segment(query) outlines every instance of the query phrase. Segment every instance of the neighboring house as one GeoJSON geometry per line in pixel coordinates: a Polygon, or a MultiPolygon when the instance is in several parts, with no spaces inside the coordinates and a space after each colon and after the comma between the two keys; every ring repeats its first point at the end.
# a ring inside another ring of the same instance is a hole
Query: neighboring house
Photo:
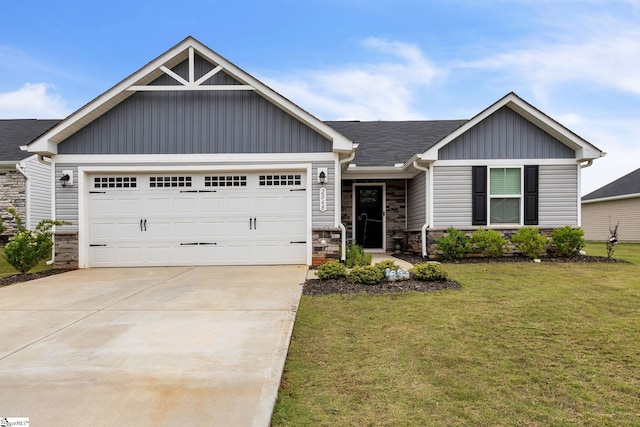
{"type": "Polygon", "coordinates": [[[625,242],[640,242],[640,168],[588,194],[582,198],[582,226],[584,230],[586,240],[603,241],[610,237],[610,232],[618,223],[618,240],[625,242]]]}
{"type": "Polygon", "coordinates": [[[37,155],[21,151],[19,147],[31,141],[60,121],[56,120],[17,119],[19,120],[0,120],[0,213],[6,230],[3,236],[10,236],[15,230],[15,223],[7,212],[8,206],[14,206],[28,228],[34,228],[40,220],[51,218],[51,196],[52,192],[51,169],[50,164],[40,162],[37,155]]]}
{"type": "Polygon", "coordinates": [[[450,226],[469,230],[483,226],[509,232],[528,224],[546,228],[580,224],[580,169],[604,153],[511,92],[470,120],[398,122],[322,122],[197,41],[190,36],[22,148],[50,159],[54,166],[55,217],[73,223],[56,231],[56,262],[87,267],[158,265],[319,263],[337,256],[348,241],[358,242],[370,250],[391,250],[398,244],[427,256],[432,240],[450,226]]]}

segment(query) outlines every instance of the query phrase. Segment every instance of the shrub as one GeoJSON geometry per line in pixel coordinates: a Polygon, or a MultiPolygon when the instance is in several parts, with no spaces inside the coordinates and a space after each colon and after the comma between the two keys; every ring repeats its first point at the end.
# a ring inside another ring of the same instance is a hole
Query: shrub
{"type": "Polygon", "coordinates": [[[325,263],[319,266],[316,273],[318,278],[323,280],[330,279],[335,279],[345,277],[346,273],[346,267],[341,262],[337,261],[333,261],[325,263]]]}
{"type": "Polygon", "coordinates": [[[353,244],[348,246],[346,254],[346,267],[352,268],[358,266],[367,266],[371,264],[372,258],[372,254],[366,254],[361,245],[353,244]]]}
{"type": "Polygon", "coordinates": [[[448,279],[447,275],[442,266],[432,263],[424,263],[420,264],[416,264],[411,271],[415,278],[425,281],[443,281],[448,279]]]}
{"type": "Polygon", "coordinates": [[[378,269],[383,276],[386,272],[387,267],[391,270],[398,270],[399,266],[392,260],[384,260],[375,264],[374,267],[378,269]]]}
{"type": "Polygon", "coordinates": [[[478,229],[472,235],[470,241],[472,246],[475,246],[479,252],[489,257],[499,257],[503,255],[507,246],[507,242],[500,233],[494,230],[478,229]]]}
{"type": "Polygon", "coordinates": [[[463,258],[471,250],[471,246],[468,238],[465,233],[452,227],[449,227],[445,235],[437,239],[436,244],[436,249],[441,251],[440,258],[446,260],[451,260],[463,258]]]}
{"type": "Polygon", "coordinates": [[[375,284],[381,281],[384,276],[380,273],[379,269],[374,266],[355,266],[347,275],[347,280],[352,283],[370,284],[371,285],[375,284]]]}
{"type": "Polygon", "coordinates": [[[69,224],[62,221],[44,220],[39,223],[33,231],[27,229],[22,225],[22,221],[18,214],[13,207],[9,207],[8,211],[14,218],[17,224],[17,230],[14,236],[10,240],[5,247],[5,252],[4,256],[8,263],[21,273],[25,273],[35,266],[42,260],[48,258],[51,254],[53,243],[51,238],[52,234],[51,228],[55,225],[69,224]]]}
{"type": "Polygon", "coordinates": [[[511,237],[511,241],[514,245],[516,250],[533,259],[539,258],[543,251],[547,240],[544,236],[540,235],[538,227],[522,227],[511,237]]]}
{"type": "Polygon", "coordinates": [[[579,252],[585,246],[584,233],[583,229],[574,229],[568,225],[564,227],[555,229],[551,234],[552,246],[560,256],[570,256],[579,252]]]}

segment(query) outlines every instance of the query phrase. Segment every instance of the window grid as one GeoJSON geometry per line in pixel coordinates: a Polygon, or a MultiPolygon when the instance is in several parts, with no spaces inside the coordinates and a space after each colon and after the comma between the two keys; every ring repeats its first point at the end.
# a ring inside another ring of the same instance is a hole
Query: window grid
{"type": "Polygon", "coordinates": [[[280,175],[259,175],[259,186],[298,186],[302,185],[301,176],[300,174],[289,174],[287,175],[284,174],[280,175]]]}
{"type": "Polygon", "coordinates": [[[137,188],[137,181],[136,177],[94,177],[94,188],[137,188]]]}
{"type": "Polygon", "coordinates": [[[205,187],[247,187],[247,176],[242,176],[236,175],[234,176],[205,176],[205,181],[204,183],[205,187]]]}
{"type": "Polygon", "coordinates": [[[188,176],[158,176],[156,177],[150,177],[149,184],[150,188],[158,188],[191,187],[192,185],[192,177],[188,176]]]}

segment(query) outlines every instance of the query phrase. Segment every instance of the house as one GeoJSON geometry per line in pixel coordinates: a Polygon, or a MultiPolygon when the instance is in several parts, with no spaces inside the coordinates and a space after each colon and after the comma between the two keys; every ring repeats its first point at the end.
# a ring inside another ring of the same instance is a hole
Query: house
{"type": "Polygon", "coordinates": [[[640,168],[588,194],[582,198],[582,226],[584,230],[586,240],[605,241],[610,237],[610,230],[618,224],[618,240],[626,242],[640,242],[640,223],[637,218],[640,211],[640,168]]]}
{"type": "Polygon", "coordinates": [[[468,230],[488,226],[508,233],[526,224],[551,227],[580,224],[580,169],[604,153],[511,92],[469,120],[398,122],[324,122],[310,114],[190,36],[22,148],[52,162],[53,167],[55,217],[73,224],[56,230],[56,263],[84,267],[220,264],[315,264],[340,256],[349,240],[372,250],[393,250],[398,244],[427,256],[434,239],[450,225],[468,230]]]}
{"type": "Polygon", "coordinates": [[[37,155],[26,152],[20,150],[20,146],[29,142],[59,122],[59,120],[50,120],[21,119],[17,120],[0,120],[0,213],[4,225],[6,229],[2,237],[6,238],[14,232],[16,225],[7,211],[8,206],[13,206],[21,217],[26,227],[33,229],[39,221],[51,218],[51,168],[50,164],[40,160],[37,155]]]}

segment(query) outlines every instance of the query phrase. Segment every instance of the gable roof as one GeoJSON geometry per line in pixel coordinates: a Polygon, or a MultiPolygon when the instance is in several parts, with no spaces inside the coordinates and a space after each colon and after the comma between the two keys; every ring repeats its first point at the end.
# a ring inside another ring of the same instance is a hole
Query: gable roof
{"type": "Polygon", "coordinates": [[[224,72],[242,84],[234,86],[221,86],[216,89],[227,90],[252,90],[333,142],[333,151],[350,153],[354,149],[353,142],[335,130],[233,64],[195,39],[191,35],[119,83],[78,110],[22,149],[27,151],[49,155],[58,154],[56,145],[99,117],[139,90],[150,89],[147,85],[163,75],[168,74],[180,84],[171,87],[175,90],[189,90],[212,89],[202,82],[214,74],[196,80],[192,71],[188,81],[172,72],[171,68],[188,59],[192,63],[196,53],[217,66],[215,70],[224,72]]]}
{"type": "Polygon", "coordinates": [[[428,121],[328,121],[324,122],[359,145],[354,159],[351,163],[359,167],[364,166],[393,166],[398,163],[405,163],[418,153],[425,151],[466,122],[468,120],[432,120],[428,121]]]}
{"type": "Polygon", "coordinates": [[[640,197],[640,168],[596,190],[582,197],[582,202],[597,201],[604,199],[620,198],[633,197],[640,197]]]}
{"type": "Polygon", "coordinates": [[[20,150],[20,146],[30,142],[60,122],[60,120],[21,119],[20,119],[0,119],[0,162],[16,162],[28,157],[32,154],[20,150]]]}
{"type": "Polygon", "coordinates": [[[438,150],[469,130],[503,107],[509,108],[550,135],[576,152],[576,161],[591,161],[597,158],[607,155],[599,149],[544,113],[525,101],[512,91],[502,98],[481,112],[437,143],[425,151],[419,156],[422,160],[433,161],[438,160],[438,150]]]}

